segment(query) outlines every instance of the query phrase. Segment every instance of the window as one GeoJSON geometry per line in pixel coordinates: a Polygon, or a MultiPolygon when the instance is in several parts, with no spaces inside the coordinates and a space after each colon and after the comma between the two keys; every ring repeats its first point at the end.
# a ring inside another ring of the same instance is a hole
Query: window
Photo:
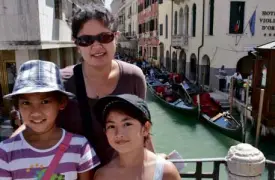
{"type": "Polygon", "coordinates": [[[128,24],[128,34],[132,33],[131,32],[131,24],[128,24]]]}
{"type": "Polygon", "coordinates": [[[147,32],[146,31],[146,25],[147,24],[143,23],[143,33],[147,32]]]}
{"type": "Polygon", "coordinates": [[[230,5],[230,16],[229,33],[232,34],[241,34],[243,33],[244,23],[244,14],[245,2],[236,1],[232,1],[230,5]]]}
{"type": "Polygon", "coordinates": [[[54,0],[54,7],[55,19],[62,19],[62,0],[54,0]]]}
{"type": "Polygon", "coordinates": [[[210,0],[209,3],[209,35],[213,35],[214,20],[214,0],[210,0]]]}
{"type": "Polygon", "coordinates": [[[193,4],[192,13],[193,18],[192,25],[192,36],[195,37],[196,35],[196,4],[193,4]]]}
{"type": "Polygon", "coordinates": [[[160,32],[160,36],[164,35],[163,34],[163,24],[160,24],[160,28],[159,26],[160,32]]]}
{"type": "Polygon", "coordinates": [[[177,35],[177,29],[178,19],[178,15],[176,10],[175,14],[174,25],[174,35],[177,35]]]}
{"type": "Polygon", "coordinates": [[[139,29],[138,33],[141,34],[142,32],[142,24],[139,24],[139,29]]]}
{"type": "Polygon", "coordinates": [[[142,56],[142,46],[139,46],[139,56],[142,56]]]}
{"type": "Polygon", "coordinates": [[[128,16],[130,17],[132,14],[132,9],[133,8],[129,7],[129,11],[128,16]]]}
{"type": "Polygon", "coordinates": [[[143,3],[139,5],[138,6],[138,13],[142,12],[143,10],[143,6],[144,8],[143,3]]]}
{"type": "Polygon", "coordinates": [[[150,21],[150,31],[154,31],[155,30],[154,25],[155,27],[155,20],[153,19],[151,20],[150,21]]]}
{"type": "Polygon", "coordinates": [[[165,29],[166,27],[165,32],[166,30],[165,34],[165,38],[168,38],[168,15],[166,15],[165,22],[165,27],[166,25],[165,29]]]}
{"type": "Polygon", "coordinates": [[[146,9],[150,4],[150,0],[145,0],[145,8],[143,9],[146,9]]]}
{"type": "Polygon", "coordinates": [[[157,47],[153,47],[152,54],[153,52],[153,58],[156,59],[157,59],[157,47]]]}

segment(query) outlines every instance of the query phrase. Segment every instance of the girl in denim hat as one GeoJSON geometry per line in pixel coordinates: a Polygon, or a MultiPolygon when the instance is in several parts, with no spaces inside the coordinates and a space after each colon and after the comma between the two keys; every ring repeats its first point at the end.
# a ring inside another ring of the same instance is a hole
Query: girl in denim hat
{"type": "Polygon", "coordinates": [[[99,160],[94,151],[90,146],[86,138],[79,135],[72,134],[56,126],[56,119],[59,112],[65,108],[68,99],[74,96],[73,94],[65,91],[62,83],[59,69],[54,63],[37,60],[32,60],[25,63],[20,67],[18,76],[12,93],[3,97],[13,100],[15,105],[18,109],[26,126],[25,130],[14,137],[0,143],[0,179],[50,179],[70,179],[91,180],[90,170],[94,168],[100,164],[99,160]]]}
{"type": "Polygon", "coordinates": [[[95,176],[95,180],[108,180],[112,179],[123,180],[130,180],[134,179],[147,180],[181,180],[180,176],[175,166],[170,162],[161,157],[156,155],[145,148],[149,135],[150,135],[151,121],[150,113],[144,100],[141,99],[134,95],[126,94],[121,95],[104,97],[97,102],[94,109],[96,113],[97,118],[105,129],[108,141],[118,154],[111,162],[96,171],[95,176]]]}

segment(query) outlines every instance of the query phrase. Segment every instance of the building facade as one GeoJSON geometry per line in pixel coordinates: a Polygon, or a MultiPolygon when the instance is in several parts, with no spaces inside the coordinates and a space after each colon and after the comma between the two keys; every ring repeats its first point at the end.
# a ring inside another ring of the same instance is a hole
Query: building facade
{"type": "Polygon", "coordinates": [[[138,0],[138,46],[139,56],[144,58],[148,60],[157,60],[158,58],[158,48],[159,44],[158,33],[158,19],[159,15],[158,2],[157,0],[138,0]]]}
{"type": "Polygon", "coordinates": [[[199,81],[213,88],[218,88],[218,82],[217,75],[220,67],[224,65],[228,75],[232,75],[234,72],[239,71],[245,79],[250,73],[253,66],[254,57],[250,52],[257,46],[271,41],[275,39],[275,14],[274,9],[275,1],[271,0],[258,1],[256,0],[230,1],[220,0],[162,0],[159,4],[159,27],[162,32],[160,36],[159,59],[166,67],[172,71],[184,72],[191,80],[199,81]]]}
{"type": "Polygon", "coordinates": [[[117,18],[118,20],[118,29],[120,32],[120,37],[118,41],[117,50],[119,53],[134,57],[137,57],[138,48],[137,43],[137,31],[138,31],[137,27],[138,27],[137,23],[138,19],[137,12],[137,0],[120,0],[116,1],[113,1],[111,5],[112,11],[117,18]]]}
{"type": "Polygon", "coordinates": [[[0,107],[0,117],[8,106],[4,106],[5,103],[2,96],[12,91],[17,71],[21,64],[32,59],[40,59],[54,62],[62,68],[68,65],[76,63],[79,57],[71,37],[71,29],[69,23],[69,19],[73,14],[73,9],[80,5],[92,2],[88,0],[75,0],[70,1],[66,0],[18,0],[14,1],[0,1],[0,15],[1,20],[0,29],[0,107]]]}

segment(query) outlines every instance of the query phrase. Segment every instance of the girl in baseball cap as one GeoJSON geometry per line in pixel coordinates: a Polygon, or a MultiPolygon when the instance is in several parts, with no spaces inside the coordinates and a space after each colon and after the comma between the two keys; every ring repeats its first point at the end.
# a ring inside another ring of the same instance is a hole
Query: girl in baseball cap
{"type": "Polygon", "coordinates": [[[98,119],[105,129],[106,136],[111,147],[115,149],[118,155],[108,164],[96,171],[95,178],[96,180],[107,179],[135,179],[137,178],[145,180],[149,179],[156,180],[180,180],[179,174],[175,166],[170,162],[148,150],[145,148],[145,144],[150,135],[151,125],[151,119],[150,112],[145,101],[134,95],[126,94],[111,96],[107,96],[99,100],[96,104],[94,108],[95,113],[98,119]]]}

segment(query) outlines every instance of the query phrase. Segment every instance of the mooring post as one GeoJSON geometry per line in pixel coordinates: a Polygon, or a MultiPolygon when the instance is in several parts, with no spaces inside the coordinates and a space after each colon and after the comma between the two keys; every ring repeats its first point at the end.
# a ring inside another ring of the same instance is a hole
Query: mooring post
{"type": "Polygon", "coordinates": [[[257,120],[256,131],[255,147],[258,147],[260,134],[261,128],[262,113],[263,107],[264,95],[265,91],[266,90],[262,89],[261,88],[260,95],[259,107],[257,120]]]}
{"type": "Polygon", "coordinates": [[[233,100],[234,96],[233,98],[234,94],[234,78],[232,77],[230,81],[230,87],[229,98],[230,110],[230,114],[232,114],[233,108],[233,100]]]}
{"type": "Polygon", "coordinates": [[[226,157],[227,170],[228,176],[228,180],[260,180],[265,168],[265,161],[266,159],[262,152],[256,148],[249,144],[241,143],[239,144],[230,148],[226,157]]]}

